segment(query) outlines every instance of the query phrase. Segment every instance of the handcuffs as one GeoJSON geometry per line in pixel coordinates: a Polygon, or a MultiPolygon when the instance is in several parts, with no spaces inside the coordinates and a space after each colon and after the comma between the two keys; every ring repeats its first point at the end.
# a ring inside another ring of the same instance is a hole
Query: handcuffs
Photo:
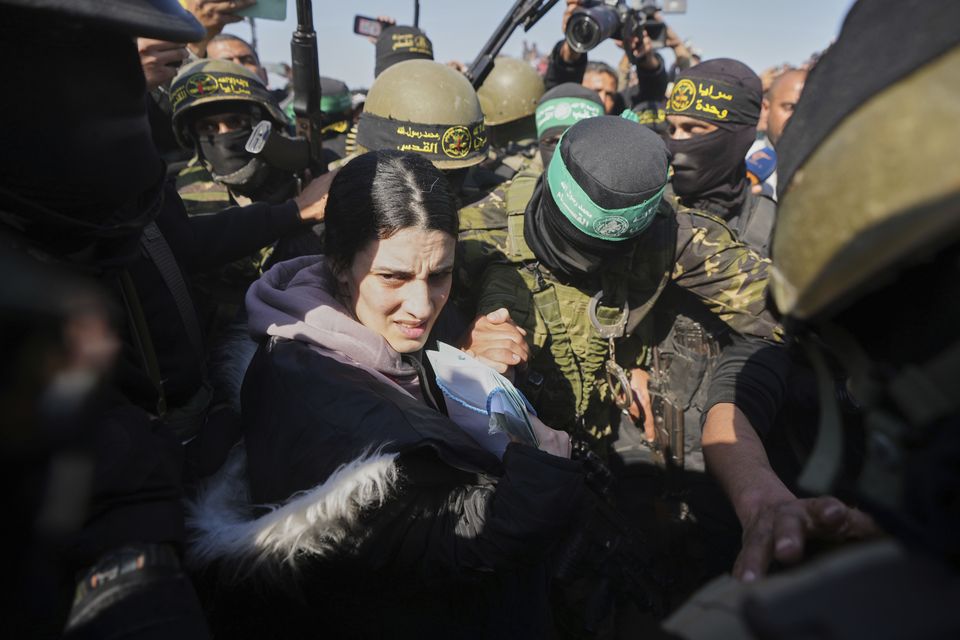
{"type": "Polygon", "coordinates": [[[633,403],[633,395],[629,376],[626,370],[616,362],[616,356],[615,339],[624,337],[630,310],[628,304],[625,300],[620,318],[614,323],[607,325],[602,324],[597,316],[597,308],[603,296],[603,290],[599,290],[590,300],[588,307],[588,315],[591,322],[600,337],[609,341],[609,355],[605,363],[605,371],[606,381],[616,404],[621,410],[628,410],[633,403]]]}

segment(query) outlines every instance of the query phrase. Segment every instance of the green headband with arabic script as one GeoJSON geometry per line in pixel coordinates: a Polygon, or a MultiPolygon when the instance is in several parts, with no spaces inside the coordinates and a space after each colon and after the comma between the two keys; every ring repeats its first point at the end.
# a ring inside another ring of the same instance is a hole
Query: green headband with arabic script
{"type": "Polygon", "coordinates": [[[744,87],[739,87],[725,82],[695,77],[684,77],[677,81],[667,102],[665,111],[667,115],[682,115],[698,119],[721,123],[756,125],[760,114],[760,98],[744,87]]]}
{"type": "Polygon", "coordinates": [[[542,138],[547,131],[554,128],[561,127],[565,130],[580,120],[587,118],[603,115],[604,111],[602,106],[592,101],[582,98],[565,97],[548,100],[537,106],[535,114],[538,139],[542,138]]]}
{"type": "Polygon", "coordinates": [[[589,236],[603,240],[620,241],[635,237],[643,232],[653,220],[659,207],[667,183],[649,198],[635,205],[618,209],[608,209],[596,204],[571,175],[559,151],[561,143],[558,143],[558,152],[553,155],[546,174],[546,187],[561,213],[579,230],[589,236]]]}

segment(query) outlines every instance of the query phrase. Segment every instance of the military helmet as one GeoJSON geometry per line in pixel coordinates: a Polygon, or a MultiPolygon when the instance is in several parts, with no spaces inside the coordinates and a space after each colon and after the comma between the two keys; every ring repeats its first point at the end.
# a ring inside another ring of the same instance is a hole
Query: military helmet
{"type": "Polygon", "coordinates": [[[408,60],[393,65],[377,77],[367,95],[364,111],[358,123],[357,150],[363,152],[370,150],[393,149],[418,153],[427,157],[438,169],[456,169],[478,164],[486,157],[488,141],[479,100],[470,82],[461,74],[447,65],[427,60],[408,60]]]}
{"type": "Polygon", "coordinates": [[[496,126],[515,121],[533,114],[538,101],[545,91],[545,86],[542,78],[530,65],[521,60],[504,56],[496,57],[494,67],[477,92],[486,126],[496,126]]]}
{"type": "Polygon", "coordinates": [[[811,71],[801,97],[778,145],[778,217],[772,244],[772,294],[820,381],[818,438],[797,484],[810,493],[830,493],[843,478],[843,457],[852,438],[860,440],[856,497],[887,530],[933,553],[960,559],[960,508],[955,500],[960,456],[960,396],[956,393],[960,362],[960,187],[956,169],[960,164],[960,85],[956,82],[960,68],[960,3],[911,2],[909,28],[888,16],[903,9],[899,0],[861,0],[850,10],[839,37],[811,71]],[[831,362],[842,366],[848,378],[844,390],[857,401],[857,430],[843,434],[844,416],[835,387],[836,372],[831,362]]]}
{"type": "MultiPolygon", "coordinates": [[[[780,142],[778,218],[772,245],[773,267],[771,285],[774,300],[782,313],[804,321],[837,311],[914,257],[960,237],[960,209],[956,209],[960,190],[954,173],[960,164],[960,85],[955,81],[960,70],[960,47],[955,46],[947,52],[937,51],[922,59],[918,50],[913,55],[915,67],[902,78],[888,77],[884,83],[846,77],[849,66],[835,59],[851,60],[830,50],[812,72],[796,110],[780,142]],[[841,106],[828,92],[841,85],[847,93],[841,106]],[[940,208],[929,203],[944,202],[940,208]]],[[[906,71],[900,64],[887,74],[906,71]]]]}
{"type": "Polygon", "coordinates": [[[189,64],[182,68],[172,83],[170,90],[170,99],[173,110],[173,128],[179,143],[186,147],[193,147],[192,136],[189,129],[192,112],[200,107],[221,102],[243,102],[261,107],[276,124],[286,126],[288,120],[274,97],[268,91],[258,76],[243,66],[226,60],[202,59],[189,64]]]}
{"type": "Polygon", "coordinates": [[[147,37],[176,42],[197,42],[205,36],[205,28],[176,0],[0,0],[0,4],[53,13],[72,18],[86,25],[95,26],[135,36],[147,37]]]}

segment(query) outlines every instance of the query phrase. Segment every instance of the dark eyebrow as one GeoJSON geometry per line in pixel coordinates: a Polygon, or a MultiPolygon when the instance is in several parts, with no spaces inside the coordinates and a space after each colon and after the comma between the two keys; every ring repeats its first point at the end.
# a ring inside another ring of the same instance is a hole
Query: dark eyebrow
{"type": "Polygon", "coordinates": [[[400,269],[395,269],[388,267],[371,267],[371,273],[380,274],[386,274],[398,276],[408,277],[412,277],[414,274],[411,272],[400,269]]]}

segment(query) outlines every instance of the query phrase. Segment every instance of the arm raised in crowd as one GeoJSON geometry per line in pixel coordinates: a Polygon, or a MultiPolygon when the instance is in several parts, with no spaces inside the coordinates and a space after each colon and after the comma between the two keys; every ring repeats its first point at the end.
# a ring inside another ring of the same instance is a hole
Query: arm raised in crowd
{"type": "Polygon", "coordinates": [[[186,46],[180,43],[144,38],[137,38],[137,45],[148,91],[152,90],[171,81],[177,73],[180,66],[189,56],[186,46]]]}
{"type": "MultiPolygon", "coordinates": [[[[177,258],[188,272],[199,272],[244,257],[286,235],[301,229],[309,223],[322,221],[329,189],[336,172],[329,172],[311,181],[298,197],[279,205],[256,203],[242,207],[231,207],[211,215],[173,216],[159,221],[161,229],[166,237],[177,237],[177,243],[171,243],[177,253],[177,258]]],[[[169,188],[168,197],[180,198],[169,188]]]]}
{"type": "Polygon", "coordinates": [[[257,0],[190,0],[187,5],[187,9],[194,15],[206,31],[205,38],[189,45],[192,52],[199,57],[206,57],[206,48],[211,39],[221,33],[226,25],[242,21],[243,17],[235,14],[235,12],[249,7],[255,4],[257,0]]]}
{"type": "MultiPolygon", "coordinates": [[[[588,60],[586,55],[575,52],[564,39],[556,43],[550,54],[544,80],[546,89],[568,82],[573,82],[578,84],[582,81],[588,60]]],[[[561,33],[565,34],[567,23],[571,14],[580,4],[580,0],[566,0],[566,5],[562,20],[561,33]]]]}

